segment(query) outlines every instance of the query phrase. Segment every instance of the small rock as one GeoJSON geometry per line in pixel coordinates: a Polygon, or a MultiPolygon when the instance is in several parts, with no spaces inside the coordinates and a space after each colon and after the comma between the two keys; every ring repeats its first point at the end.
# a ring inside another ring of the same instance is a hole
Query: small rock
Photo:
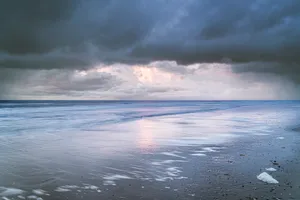
{"type": "Polygon", "coordinates": [[[276,159],[275,161],[271,161],[273,165],[278,165],[280,164],[276,162],[276,159]]]}

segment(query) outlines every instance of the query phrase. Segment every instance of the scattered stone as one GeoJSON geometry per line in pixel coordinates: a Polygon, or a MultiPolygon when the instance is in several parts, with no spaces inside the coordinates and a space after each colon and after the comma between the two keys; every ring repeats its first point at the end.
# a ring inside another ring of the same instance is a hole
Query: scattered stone
{"type": "Polygon", "coordinates": [[[277,163],[276,160],[272,161],[271,161],[273,165],[279,165],[278,161],[277,163]]]}

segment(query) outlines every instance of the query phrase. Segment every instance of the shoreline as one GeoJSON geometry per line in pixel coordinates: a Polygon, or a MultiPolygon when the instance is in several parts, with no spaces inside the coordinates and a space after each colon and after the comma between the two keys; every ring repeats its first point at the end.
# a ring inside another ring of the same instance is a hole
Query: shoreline
{"type": "MultiPolygon", "coordinates": [[[[236,109],[226,109],[229,105],[225,104],[219,105],[224,109],[216,112],[169,115],[150,118],[143,118],[124,123],[104,124],[101,120],[116,116],[120,119],[140,113],[168,113],[170,105],[161,105],[158,109],[152,106],[141,110],[140,105],[106,107],[98,105],[97,109],[86,107],[84,109],[75,107],[71,104],[63,108],[42,106],[40,110],[26,107],[26,112],[22,112],[17,108],[11,110],[15,112],[14,117],[8,117],[5,122],[7,128],[2,130],[0,150],[0,171],[1,175],[0,186],[0,198],[14,200],[23,198],[40,200],[91,199],[140,199],[147,200],[160,199],[209,200],[224,199],[236,200],[245,199],[249,200],[268,199],[300,199],[299,189],[300,185],[300,165],[299,161],[300,149],[300,137],[298,133],[298,111],[289,105],[285,106],[267,106],[259,104],[251,106],[240,107],[236,109]],[[264,182],[267,173],[272,176],[271,183],[264,182]],[[22,120],[13,127],[9,126],[15,121],[15,116],[22,120]],[[68,119],[67,123],[61,124],[62,120],[68,119]],[[25,131],[20,134],[19,130],[25,131]]],[[[178,110],[191,108],[175,104],[173,109],[178,110]]],[[[213,109],[214,105],[204,105],[203,109],[213,109]]]]}
{"type": "MultiPolygon", "coordinates": [[[[283,134],[285,139],[278,139],[279,135],[259,136],[260,140],[245,138],[240,138],[235,141],[226,143],[222,145],[205,145],[200,148],[195,146],[178,148],[169,148],[160,149],[159,152],[149,152],[144,155],[138,153],[133,160],[125,160],[111,163],[106,175],[87,179],[80,179],[69,182],[66,180],[65,185],[51,185],[40,188],[34,188],[43,190],[50,196],[44,195],[39,196],[44,200],[83,199],[147,199],[203,199],[207,200],[222,199],[238,200],[243,199],[251,200],[268,199],[300,199],[300,181],[296,175],[300,173],[300,165],[299,158],[295,155],[300,155],[300,151],[296,143],[291,146],[290,139],[294,136],[292,131],[283,134]],[[272,184],[266,183],[258,179],[257,176],[265,171],[280,183],[272,184]],[[133,169],[127,166],[139,166],[136,170],[144,173],[148,173],[149,177],[145,178],[133,178],[133,174],[140,175],[133,173],[133,169]],[[157,174],[161,174],[161,178],[151,177],[154,172],[157,174]],[[139,163],[144,159],[153,161],[151,162],[139,163]],[[268,171],[267,168],[273,168],[277,171],[268,171]],[[199,155],[191,155],[197,151],[199,155]],[[205,157],[200,155],[205,153],[205,157]],[[179,162],[169,162],[173,160],[179,162]]],[[[29,191],[22,188],[27,192],[21,195],[33,196],[29,191]]],[[[13,184],[10,187],[14,188],[13,184]]]]}

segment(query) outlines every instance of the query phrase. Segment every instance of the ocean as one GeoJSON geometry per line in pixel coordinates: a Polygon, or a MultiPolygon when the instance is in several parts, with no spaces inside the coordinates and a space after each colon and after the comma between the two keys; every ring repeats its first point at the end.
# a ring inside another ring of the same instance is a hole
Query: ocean
{"type": "Polygon", "coordinates": [[[0,101],[0,197],[4,199],[46,199],[175,199],[300,199],[300,165],[299,161],[300,149],[300,135],[298,131],[300,116],[300,101],[0,101]],[[265,172],[279,183],[272,183],[266,179],[261,179],[259,175],[265,172]]]}

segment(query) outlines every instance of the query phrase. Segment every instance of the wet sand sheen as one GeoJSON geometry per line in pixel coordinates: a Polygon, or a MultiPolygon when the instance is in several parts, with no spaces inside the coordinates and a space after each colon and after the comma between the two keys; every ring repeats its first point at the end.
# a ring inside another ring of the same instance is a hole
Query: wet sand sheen
{"type": "Polygon", "coordinates": [[[146,199],[295,199],[300,198],[299,189],[300,185],[297,174],[300,174],[299,152],[299,134],[286,129],[291,121],[296,117],[294,112],[280,108],[283,116],[278,116],[277,108],[257,109],[252,110],[239,108],[234,110],[218,111],[207,113],[194,113],[155,117],[148,119],[139,119],[122,123],[94,126],[92,131],[87,131],[56,133],[50,131],[46,134],[34,133],[19,134],[0,137],[0,169],[1,176],[0,183],[0,197],[4,199],[46,199],[146,199]]]}
{"type": "MultiPolygon", "coordinates": [[[[253,199],[270,198],[286,199],[287,196],[297,198],[299,194],[297,192],[300,186],[299,182],[293,182],[291,171],[300,164],[298,158],[288,157],[292,160],[287,160],[285,156],[281,155],[282,149],[279,141],[275,138],[270,145],[265,145],[266,139],[263,139],[260,144],[256,142],[248,140],[238,144],[232,143],[222,146],[210,146],[202,147],[182,148],[182,151],[174,150],[158,152],[151,152],[151,158],[148,157],[144,165],[138,161],[143,160],[143,155],[137,155],[135,160],[128,161],[111,163],[111,166],[107,172],[99,177],[74,181],[75,185],[61,185],[55,188],[47,187],[40,189],[34,189],[30,191],[13,188],[1,188],[0,192],[0,196],[10,199],[22,199],[23,197],[29,199],[64,199],[68,198],[77,199],[102,197],[106,199],[118,199],[122,197],[126,199],[135,198],[152,199],[158,196],[169,199],[176,198],[202,198],[211,199],[215,198],[222,199],[247,199],[248,197],[253,199]],[[268,172],[272,177],[280,182],[272,185],[273,182],[265,183],[258,179],[259,174],[268,172]],[[191,156],[191,153],[199,151],[207,156],[199,157],[191,156]],[[251,147],[257,149],[260,153],[251,151],[251,147]],[[126,166],[140,166],[140,168],[132,167],[126,170],[126,166]],[[269,146],[270,153],[266,153],[266,146],[269,146]],[[84,181],[92,182],[92,184],[82,183],[84,181]],[[244,149],[245,144],[250,148],[244,149]],[[271,168],[277,170],[265,170],[271,168]],[[276,161],[272,160],[276,157],[276,161]]],[[[297,174],[297,169],[293,173],[297,174]]]]}

